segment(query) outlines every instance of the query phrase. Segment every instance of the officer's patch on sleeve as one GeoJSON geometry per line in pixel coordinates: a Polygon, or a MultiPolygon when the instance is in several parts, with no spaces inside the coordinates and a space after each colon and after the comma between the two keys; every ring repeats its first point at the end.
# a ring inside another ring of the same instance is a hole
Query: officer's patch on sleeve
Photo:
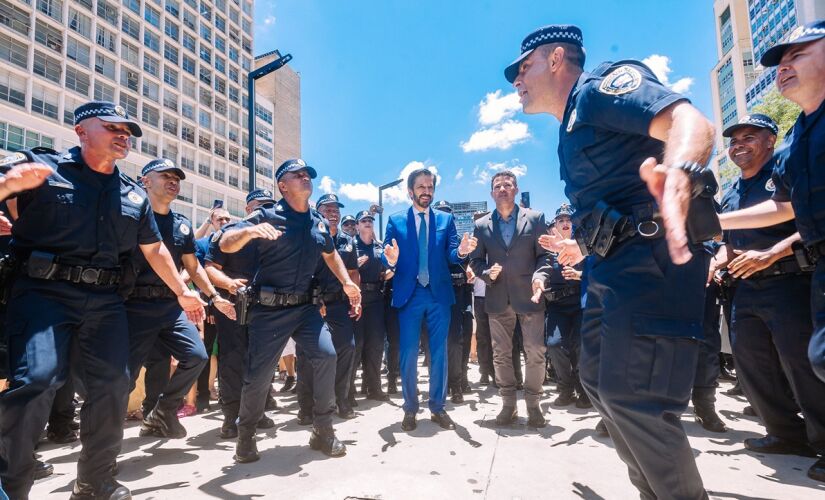
{"type": "Polygon", "coordinates": [[[319,232],[323,234],[324,233],[326,232],[326,227],[323,221],[320,221],[317,228],[319,232]]]}
{"type": "Polygon", "coordinates": [[[638,70],[630,66],[625,65],[614,70],[605,77],[599,87],[600,92],[611,95],[622,95],[634,91],[640,87],[642,81],[642,77],[638,70]]]}
{"type": "Polygon", "coordinates": [[[772,178],[770,180],[769,178],[765,185],[765,190],[770,192],[774,192],[776,191],[776,187],[774,182],[772,178]]]}
{"type": "Polygon", "coordinates": [[[249,220],[257,215],[260,209],[258,208],[252,211],[252,212],[242,219],[242,220],[246,221],[249,220]]]}
{"type": "Polygon", "coordinates": [[[129,200],[136,204],[141,204],[144,200],[142,196],[137,193],[133,191],[130,191],[127,196],[129,200]]]}
{"type": "Polygon", "coordinates": [[[577,118],[577,111],[578,110],[574,109],[571,113],[567,123],[566,130],[568,133],[571,132],[577,118]]]}
{"type": "Polygon", "coordinates": [[[23,153],[20,152],[7,156],[0,161],[0,167],[11,166],[15,164],[23,162],[27,160],[27,157],[23,153]]]}
{"type": "Polygon", "coordinates": [[[189,235],[191,231],[189,226],[187,224],[183,223],[180,226],[180,231],[184,236],[188,236],[189,235]]]}
{"type": "Polygon", "coordinates": [[[217,230],[219,231],[214,232],[210,240],[213,243],[215,243],[221,238],[222,234],[222,230],[217,230]]]}

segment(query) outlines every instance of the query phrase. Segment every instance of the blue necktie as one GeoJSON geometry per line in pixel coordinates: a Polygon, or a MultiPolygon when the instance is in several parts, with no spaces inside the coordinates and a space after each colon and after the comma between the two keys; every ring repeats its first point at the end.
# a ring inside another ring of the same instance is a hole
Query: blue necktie
{"type": "Polygon", "coordinates": [[[420,220],[420,226],[418,234],[418,248],[419,252],[418,271],[418,282],[425,287],[429,284],[428,259],[427,231],[427,227],[424,213],[418,213],[420,220]]]}

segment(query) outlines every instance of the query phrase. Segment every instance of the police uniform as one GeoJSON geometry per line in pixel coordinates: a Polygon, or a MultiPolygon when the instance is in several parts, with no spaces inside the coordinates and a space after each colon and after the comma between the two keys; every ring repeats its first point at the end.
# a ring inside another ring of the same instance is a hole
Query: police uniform
{"type": "MultiPolygon", "coordinates": [[[[653,197],[639,175],[639,167],[649,156],[662,160],[663,142],[649,136],[649,124],[658,113],[685,98],[661,84],[650,69],[636,60],[602,63],[591,72],[582,73],[571,90],[560,125],[558,147],[561,177],[565,182],[565,192],[576,211],[574,223],[587,242],[592,231],[609,233],[614,245],[592,246],[582,326],[582,350],[579,365],[581,382],[608,427],[618,454],[628,467],[630,478],[644,498],[707,498],[689,442],[679,421],[687,406],[693,381],[702,326],[705,280],[710,258],[698,246],[692,246],[693,259],[678,267],[671,262],[653,197]],[[625,228],[618,236],[606,224],[613,224],[625,228]]],[[[582,34],[576,26],[546,26],[527,36],[522,44],[522,54],[504,73],[512,83],[518,74],[519,64],[536,48],[546,43],[561,42],[582,46],[582,34]]]]}
{"type": "MultiPolygon", "coordinates": [[[[142,365],[146,366],[145,384],[146,394],[143,404],[144,418],[140,435],[154,435],[162,437],[185,437],[185,431],[177,420],[176,412],[186,394],[197,379],[208,358],[203,342],[195,325],[189,320],[179,304],[175,295],[149,265],[141,252],[135,252],[134,268],[136,273],[135,285],[126,302],[130,342],[130,356],[129,367],[133,387],[142,365]],[[173,376],[169,377],[169,356],[179,361],[173,376]],[[149,356],[153,348],[158,351],[155,355],[149,356]]],[[[165,246],[168,250],[177,269],[183,270],[183,255],[195,255],[193,231],[190,220],[183,215],[170,210],[167,214],[153,213],[165,246]]],[[[158,159],[147,164],[140,175],[145,176],[152,172],[173,172],[181,179],[185,179],[185,173],[170,160],[158,159]]]]}
{"type": "MultiPolygon", "coordinates": [[[[780,259],[769,267],[737,282],[737,291],[732,303],[732,346],[739,380],[749,401],[765,425],[768,436],[804,446],[808,442],[820,453],[825,451],[825,383],[817,378],[806,356],[813,329],[810,305],[811,273],[802,270],[793,255],[780,259]],[[800,408],[804,419],[799,416],[800,408]]],[[[725,194],[721,202],[723,213],[751,207],[775,197],[778,187],[773,175],[777,160],[787,162],[787,142],[775,154],[756,175],[747,179],[739,178],[725,194]]],[[[725,242],[736,250],[764,250],[796,233],[798,224],[792,220],[768,227],[725,231],[725,242]]],[[[729,127],[723,134],[729,137],[736,128],[747,125],[769,129],[775,136],[778,130],[771,120],[768,126],[754,123],[755,116],[745,116],[740,124],[729,127]]],[[[748,448],[759,443],[747,439],[745,443],[748,448]]]]}
{"type": "MultiPolygon", "coordinates": [[[[74,492],[102,492],[128,495],[128,490],[113,481],[110,469],[120,449],[129,385],[128,366],[128,324],[123,299],[118,292],[122,268],[139,244],[152,244],[162,241],[144,190],[116,168],[112,174],[96,173],[85,164],[79,146],[60,154],[40,147],[18,153],[2,162],[4,167],[23,162],[37,162],[52,166],[55,170],[40,187],[17,195],[18,218],[13,226],[12,249],[21,265],[10,294],[6,324],[10,354],[10,388],[0,395],[0,479],[10,498],[26,498],[31,485],[34,462],[31,453],[47,420],[53,396],[69,375],[70,346],[75,343],[79,357],[74,365],[84,383],[85,397],[81,412],[80,436],[83,445],[78,458],[78,479],[74,492]]],[[[91,117],[127,124],[138,137],[141,129],[112,103],[91,102],[77,108],[75,115],[78,122],[91,117]]]]}
{"type": "MultiPolygon", "coordinates": [[[[354,414],[348,400],[355,353],[355,334],[353,322],[349,315],[350,304],[341,284],[323,260],[319,258],[314,277],[316,291],[315,295],[320,303],[324,305],[326,312],[324,320],[330,331],[337,356],[335,372],[335,399],[339,415],[344,418],[352,418],[354,414]]],[[[313,413],[313,374],[312,367],[300,346],[296,346],[297,394],[300,412],[304,419],[309,420],[313,413]]],[[[347,270],[358,270],[355,242],[349,236],[339,231],[332,238],[335,246],[347,270]]],[[[325,194],[318,199],[316,206],[334,203],[343,208],[335,194],[325,194]]]]}
{"type": "MultiPolygon", "coordinates": [[[[238,422],[239,441],[235,459],[241,462],[258,460],[254,442],[255,426],[263,414],[265,394],[270,390],[272,371],[290,337],[294,339],[313,368],[313,396],[314,432],[310,444],[316,448],[319,438],[332,434],[332,415],[335,405],[334,389],[336,354],[330,331],[311,299],[312,278],[322,253],[334,252],[335,248],[326,223],[319,213],[312,209],[306,212],[296,212],[284,199],[269,208],[259,208],[244,219],[252,225],[268,223],[284,232],[277,240],[252,239],[247,245],[256,248],[258,263],[252,286],[256,302],[251,306],[248,329],[249,340],[238,422]]],[[[301,160],[288,160],[277,169],[276,178],[280,179],[285,173],[306,169],[314,179],[315,171],[301,160]]]]}
{"type": "Polygon", "coordinates": [[[384,308],[386,336],[387,337],[386,348],[387,384],[387,394],[395,394],[398,392],[397,385],[398,378],[400,377],[400,328],[398,316],[398,310],[392,306],[392,300],[393,278],[384,281],[384,308]]]}
{"type": "MultiPolygon", "coordinates": [[[[355,361],[353,365],[352,384],[349,391],[354,395],[355,373],[359,360],[362,365],[362,384],[366,387],[368,399],[381,400],[388,400],[381,387],[381,366],[386,338],[383,289],[383,274],[387,269],[382,260],[383,246],[375,238],[369,245],[356,234],[355,243],[358,257],[367,256],[366,262],[358,267],[362,297],[362,314],[360,319],[355,322],[355,361]]],[[[367,219],[375,219],[369,211],[360,211],[356,218],[357,222],[367,219]]]]}
{"type": "MultiPolygon", "coordinates": [[[[560,394],[553,404],[564,406],[576,401],[578,407],[585,408],[590,406],[589,400],[580,383],[578,363],[580,351],[581,323],[582,319],[581,284],[579,280],[567,280],[562,273],[564,266],[557,261],[556,255],[551,254],[549,276],[545,286],[546,290],[544,295],[546,300],[545,321],[545,331],[548,354],[556,373],[558,380],[557,388],[560,394]],[[578,394],[578,401],[575,400],[574,394],[578,394]]],[[[572,217],[573,211],[569,205],[564,204],[556,212],[556,217],[564,215],[572,217]]],[[[581,271],[581,263],[574,268],[581,271]]]]}

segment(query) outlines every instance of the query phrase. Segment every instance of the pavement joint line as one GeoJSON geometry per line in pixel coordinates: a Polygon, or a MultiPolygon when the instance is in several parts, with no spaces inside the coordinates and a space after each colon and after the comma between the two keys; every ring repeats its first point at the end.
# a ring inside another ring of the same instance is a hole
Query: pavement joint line
{"type": "MultiPolygon", "coordinates": [[[[496,440],[488,471],[487,477],[487,481],[485,486],[484,495],[484,499],[486,500],[492,478],[492,472],[498,448],[499,441],[501,437],[501,433],[496,431],[496,440]]],[[[482,425],[486,420],[486,414],[482,420],[482,425]]]]}

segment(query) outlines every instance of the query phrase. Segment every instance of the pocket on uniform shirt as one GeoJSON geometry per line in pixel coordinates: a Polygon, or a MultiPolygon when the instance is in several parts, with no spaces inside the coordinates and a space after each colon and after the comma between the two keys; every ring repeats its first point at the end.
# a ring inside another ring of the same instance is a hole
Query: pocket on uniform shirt
{"type": "Polygon", "coordinates": [[[678,319],[644,314],[634,314],[632,321],[633,333],[627,365],[627,383],[637,393],[666,399],[685,399],[689,397],[695,373],[699,345],[696,337],[701,335],[701,325],[678,319]]]}

